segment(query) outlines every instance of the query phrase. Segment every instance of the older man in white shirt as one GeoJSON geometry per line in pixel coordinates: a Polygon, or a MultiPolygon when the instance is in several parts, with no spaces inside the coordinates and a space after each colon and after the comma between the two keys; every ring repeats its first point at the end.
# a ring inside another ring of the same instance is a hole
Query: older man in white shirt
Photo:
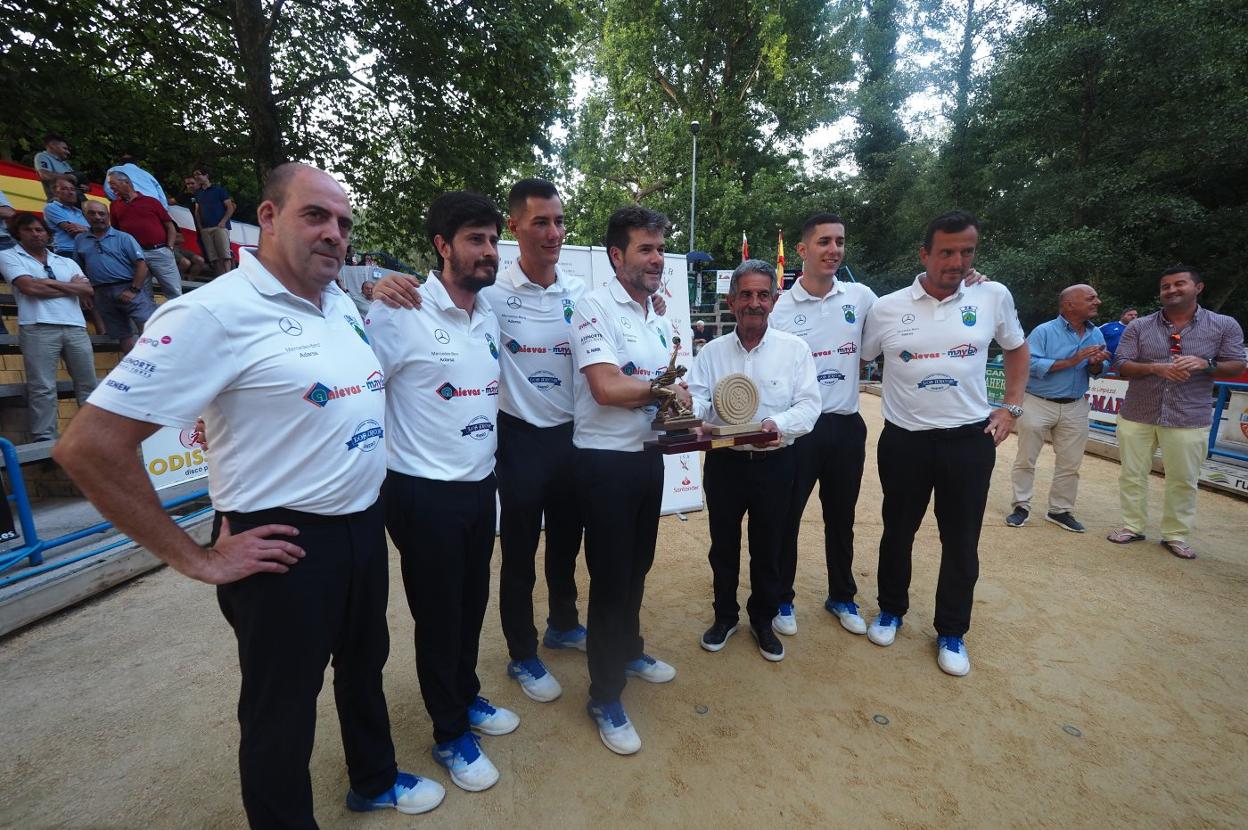
{"type": "Polygon", "coordinates": [[[777,289],[776,271],[761,260],[746,260],[733,272],[727,302],[738,323],[734,333],[707,343],[694,361],[689,384],[695,415],[713,424],[722,424],[712,405],[715,384],[725,376],[739,372],[750,377],[759,389],[759,408],[756,415],[764,430],[777,436],[771,444],[760,447],[744,445],[707,453],[704,472],[711,540],[709,559],[713,573],[715,622],[702,636],[701,647],[712,652],[720,651],[737,628],[739,608],[736,597],[740,565],[741,520],[748,513],[751,595],[746,605],[751,627],[761,655],[773,663],[784,658],[784,648],[771,628],[780,600],[780,549],[785,527],[786,507],[797,466],[792,441],[811,430],[820,414],[821,399],[810,349],[802,338],[767,326],[777,289]]]}

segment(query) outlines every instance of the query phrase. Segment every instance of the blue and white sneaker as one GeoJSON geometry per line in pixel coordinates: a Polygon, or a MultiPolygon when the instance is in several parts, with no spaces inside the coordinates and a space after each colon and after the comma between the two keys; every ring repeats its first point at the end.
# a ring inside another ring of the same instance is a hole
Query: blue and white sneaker
{"type": "Polygon", "coordinates": [[[852,602],[835,602],[829,597],[825,602],[825,610],[837,617],[843,628],[851,633],[860,635],[867,633],[867,624],[860,614],[857,605],[852,602]]]}
{"type": "Polygon", "coordinates": [[[435,808],[444,800],[445,790],[439,783],[403,771],[399,771],[394,785],[385,792],[371,799],[360,796],[353,790],[349,789],[346,798],[346,805],[350,811],[362,812],[393,808],[404,814],[422,814],[435,808]]]}
{"type": "Polygon", "coordinates": [[[499,772],[480,749],[478,737],[470,733],[466,733],[457,738],[434,746],[432,752],[434,760],[448,771],[453,782],[462,789],[472,792],[482,791],[494,785],[499,779],[499,772]]]}
{"type": "Polygon", "coordinates": [[[550,702],[555,700],[562,694],[561,686],[537,656],[520,660],[513,660],[508,663],[507,674],[518,682],[524,694],[531,699],[538,702],[550,702]]]}
{"type": "Polygon", "coordinates": [[[470,728],[483,734],[494,736],[509,734],[517,729],[520,723],[520,719],[518,715],[507,709],[492,706],[486,698],[478,696],[469,707],[468,714],[470,728]]]}
{"type": "Polygon", "coordinates": [[[891,613],[881,612],[867,629],[867,637],[873,643],[880,646],[890,646],[894,641],[898,630],[903,624],[902,618],[891,613]]]}
{"type": "Polygon", "coordinates": [[[606,747],[617,754],[628,755],[638,752],[641,747],[641,741],[619,700],[609,703],[596,703],[591,700],[587,706],[587,712],[597,725],[601,741],[606,747]]]}
{"type": "Polygon", "coordinates": [[[950,636],[938,636],[938,665],[941,670],[948,674],[955,676],[964,676],[969,673],[970,668],[969,657],[962,638],[950,636]]]}
{"type": "Polygon", "coordinates": [[[625,670],[626,676],[639,678],[652,683],[665,683],[671,681],[676,675],[676,670],[672,666],[649,655],[643,653],[641,657],[626,664],[625,670]]]}
{"type": "Polygon", "coordinates": [[[776,633],[788,636],[792,636],[796,634],[798,629],[795,615],[795,611],[793,603],[781,603],[778,608],[778,612],[772,621],[772,628],[776,633]]]}
{"type": "Polygon", "coordinates": [[[587,648],[587,631],[584,626],[579,625],[572,629],[560,631],[548,626],[543,637],[543,646],[552,649],[574,649],[584,652],[587,648]]]}

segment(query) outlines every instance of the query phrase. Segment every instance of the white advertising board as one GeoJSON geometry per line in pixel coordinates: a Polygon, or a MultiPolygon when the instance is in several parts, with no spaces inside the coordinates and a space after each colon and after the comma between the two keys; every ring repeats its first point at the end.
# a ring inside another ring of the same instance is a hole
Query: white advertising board
{"type": "Polygon", "coordinates": [[[207,452],[198,445],[199,435],[192,429],[178,429],[164,426],[143,442],[141,448],[143,463],[153,487],[158,491],[190,481],[207,478],[209,467],[207,452]]]}
{"type": "Polygon", "coordinates": [[[1089,416],[1090,420],[1108,423],[1117,424],[1118,414],[1126,394],[1128,382],[1117,378],[1091,378],[1087,395],[1090,405],[1089,416]]]}
{"type": "Polygon", "coordinates": [[[1222,425],[1218,436],[1220,440],[1242,447],[1248,447],[1248,393],[1236,391],[1232,391],[1225,412],[1226,422],[1222,425]]]}
{"type": "MultiPolygon", "coordinates": [[[[660,291],[667,304],[666,317],[674,334],[682,338],[678,361],[681,365],[690,366],[692,362],[692,338],[685,255],[667,253],[660,291]]],[[[700,461],[696,453],[665,456],[665,474],[662,510],[664,514],[702,509],[703,501],[700,461]]],[[[562,249],[559,265],[563,272],[579,277],[593,290],[608,284],[615,276],[604,248],[566,245],[562,249]]],[[[512,241],[500,241],[500,271],[519,257],[518,245],[512,241]]]]}

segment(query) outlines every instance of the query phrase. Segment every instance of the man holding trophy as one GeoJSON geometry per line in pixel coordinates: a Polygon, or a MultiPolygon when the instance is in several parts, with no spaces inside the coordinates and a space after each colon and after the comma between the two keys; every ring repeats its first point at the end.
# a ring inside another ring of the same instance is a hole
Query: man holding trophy
{"type": "Polygon", "coordinates": [[[751,594],[747,602],[748,621],[762,657],[771,662],[783,660],[785,649],[771,628],[780,601],[780,549],[784,531],[787,503],[796,469],[793,440],[811,431],[820,413],[820,395],[811,351],[802,338],[767,326],[777,291],[777,274],[770,264],[758,260],[745,260],[731,276],[727,302],[738,323],[734,333],[706,343],[693,363],[689,384],[694,414],[709,424],[712,435],[758,430],[774,434],[772,443],[761,445],[744,444],[707,452],[703,471],[711,540],[709,558],[713,574],[715,620],[701,638],[702,648],[717,653],[737,629],[739,607],[736,596],[739,574],[742,518],[748,514],[751,594]]]}

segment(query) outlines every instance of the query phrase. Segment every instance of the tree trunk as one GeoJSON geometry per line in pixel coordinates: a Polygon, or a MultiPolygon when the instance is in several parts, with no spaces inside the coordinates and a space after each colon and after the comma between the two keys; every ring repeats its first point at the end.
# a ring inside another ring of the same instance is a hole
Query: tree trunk
{"type": "Polygon", "coordinates": [[[275,0],[272,10],[266,13],[262,0],[230,0],[230,15],[235,37],[239,46],[238,65],[242,74],[246,92],[245,108],[251,125],[251,146],[260,185],[271,169],[286,160],[281,117],[273,90],[271,42],[275,19],[280,15],[281,0],[275,0]]]}

